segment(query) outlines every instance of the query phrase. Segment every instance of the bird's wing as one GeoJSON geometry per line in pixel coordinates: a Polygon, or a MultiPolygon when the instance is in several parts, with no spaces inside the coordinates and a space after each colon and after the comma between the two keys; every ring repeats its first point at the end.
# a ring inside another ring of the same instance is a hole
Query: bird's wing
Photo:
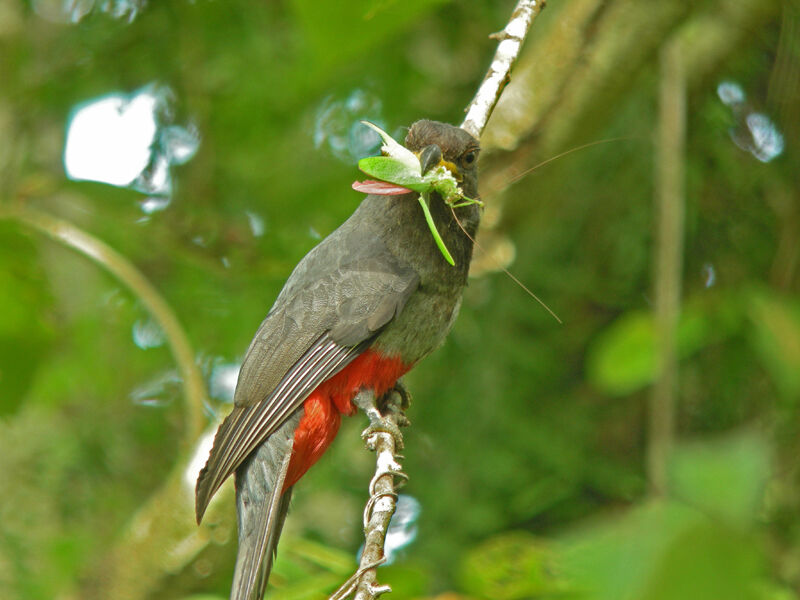
{"type": "Polygon", "coordinates": [[[213,494],[246,457],[300,407],[309,394],[321,383],[341,370],[369,346],[381,329],[400,311],[420,283],[417,273],[383,254],[349,262],[308,286],[298,289],[291,298],[281,298],[262,324],[247,353],[239,376],[233,410],[218,429],[209,459],[198,478],[196,490],[196,515],[199,523],[213,494]]]}

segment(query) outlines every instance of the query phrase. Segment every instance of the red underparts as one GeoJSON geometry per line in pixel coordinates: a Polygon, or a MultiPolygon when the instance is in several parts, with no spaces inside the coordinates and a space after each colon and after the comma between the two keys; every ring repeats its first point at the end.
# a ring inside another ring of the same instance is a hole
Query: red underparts
{"type": "Polygon", "coordinates": [[[394,386],[398,378],[410,370],[411,366],[402,362],[399,357],[387,357],[369,349],[360,355],[341,371],[318,386],[304,402],[304,414],[299,423],[294,436],[293,449],[284,484],[283,492],[296,483],[322,455],[336,436],[339,428],[342,414],[349,416],[354,415],[357,409],[351,401],[361,389],[372,389],[378,398],[394,386]]]}

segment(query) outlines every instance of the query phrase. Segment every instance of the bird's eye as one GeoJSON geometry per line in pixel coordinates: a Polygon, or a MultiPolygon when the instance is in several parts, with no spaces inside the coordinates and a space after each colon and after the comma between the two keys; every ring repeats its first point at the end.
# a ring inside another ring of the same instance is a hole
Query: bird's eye
{"type": "Polygon", "coordinates": [[[470,151],[463,155],[462,160],[465,165],[470,166],[474,164],[477,159],[477,153],[474,151],[470,151]]]}

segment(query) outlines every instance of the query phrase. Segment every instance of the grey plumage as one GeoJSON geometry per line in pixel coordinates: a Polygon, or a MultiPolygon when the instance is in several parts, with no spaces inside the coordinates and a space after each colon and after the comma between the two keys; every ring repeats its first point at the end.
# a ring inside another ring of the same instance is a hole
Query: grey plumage
{"type": "Polygon", "coordinates": [[[231,597],[244,599],[263,596],[274,556],[274,552],[288,509],[291,496],[291,488],[281,495],[291,453],[294,431],[302,415],[299,410],[291,417],[247,458],[237,471],[236,476],[239,552],[237,557],[231,597]]]}
{"type": "MultiPolygon", "coordinates": [[[[249,600],[262,596],[289,501],[290,489],[281,498],[293,434],[303,414],[302,403],[318,385],[336,374],[368,348],[399,359],[412,366],[442,343],[457,313],[471,258],[472,242],[481,215],[476,205],[455,209],[468,237],[455,221],[449,207],[434,193],[429,206],[437,227],[456,262],[455,268],[446,263],[435,244],[414,194],[402,196],[367,196],[351,217],[305,256],[293,271],[249,347],[241,369],[234,399],[234,409],[217,431],[209,460],[197,479],[196,508],[198,523],[214,493],[229,475],[236,471],[240,542],[232,596],[233,600],[249,600]]],[[[443,123],[420,121],[412,125],[405,145],[416,152],[435,144],[462,179],[462,187],[467,197],[477,198],[477,141],[464,131],[443,123]]],[[[425,156],[439,157],[435,149],[425,156]]]]}

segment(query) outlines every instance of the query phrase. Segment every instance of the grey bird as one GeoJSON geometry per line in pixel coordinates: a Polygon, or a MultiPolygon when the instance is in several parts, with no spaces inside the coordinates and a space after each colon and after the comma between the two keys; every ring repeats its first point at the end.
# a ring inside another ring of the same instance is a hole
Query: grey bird
{"type": "MultiPolygon", "coordinates": [[[[232,600],[250,600],[263,598],[294,484],[323,453],[338,432],[341,416],[356,413],[352,400],[361,390],[371,390],[379,398],[393,388],[400,377],[442,344],[458,313],[482,209],[476,204],[451,209],[435,192],[430,195],[430,211],[443,240],[455,260],[455,267],[447,263],[434,241],[415,194],[367,196],[350,218],[309,252],[295,268],[251,342],[239,375],[232,411],[218,429],[208,462],[200,473],[196,488],[196,515],[199,524],[212,497],[228,476],[235,472],[239,543],[231,596],[232,600]]],[[[478,141],[462,128],[423,119],[412,124],[404,145],[419,155],[424,172],[442,163],[452,171],[466,197],[478,199],[477,178],[478,141]]]]}

